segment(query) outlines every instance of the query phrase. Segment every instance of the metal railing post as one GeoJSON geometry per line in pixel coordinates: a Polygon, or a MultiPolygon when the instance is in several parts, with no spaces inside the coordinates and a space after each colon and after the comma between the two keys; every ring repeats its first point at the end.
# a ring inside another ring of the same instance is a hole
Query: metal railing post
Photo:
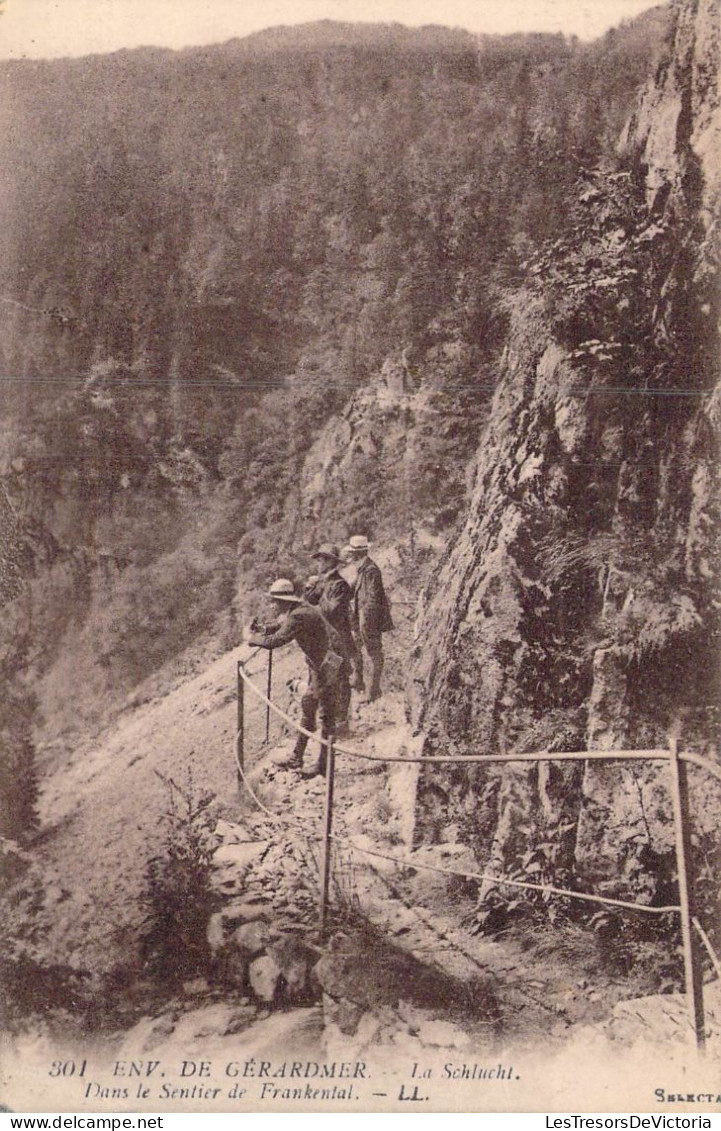
{"type": "Polygon", "coordinates": [[[236,756],[238,767],[237,774],[239,791],[242,790],[242,781],[241,770],[244,769],[244,681],[242,677],[243,669],[243,662],[238,660],[237,667],[237,716],[236,739],[236,756]]]}
{"type": "MultiPolygon", "coordinates": [[[[268,651],[267,684],[267,691],[266,696],[268,700],[272,700],[272,677],[273,655],[273,650],[271,647],[268,651]]],[[[270,736],[270,724],[271,708],[269,703],[266,707],[266,727],[265,740],[268,744],[270,736]]]]}
{"type": "Polygon", "coordinates": [[[332,733],[327,740],[326,793],[325,805],[320,908],[320,943],[324,944],[326,937],[327,919],[332,861],[332,833],[333,799],[335,762],[334,736],[332,733]]]}
{"type": "MultiPolygon", "coordinates": [[[[654,907],[537,884],[521,882],[483,873],[456,872],[386,855],[350,843],[357,851],[387,859],[403,867],[418,868],[480,881],[490,880],[497,883],[653,914],[679,913],[681,917],[686,993],[692,1025],[700,1052],[705,1049],[705,1025],[701,955],[693,930],[697,929],[717,971],[721,971],[721,965],[695,914],[692,874],[691,831],[687,771],[687,764],[696,765],[721,780],[721,767],[698,755],[685,751],[679,752],[676,740],[670,739],[668,748],[652,750],[552,752],[547,750],[523,755],[485,755],[416,757],[407,755],[382,757],[340,747],[340,751],[350,757],[379,763],[470,764],[506,762],[617,760],[651,760],[669,763],[675,828],[679,894],[678,905],[654,907]]],[[[326,941],[332,861],[332,843],[335,838],[348,841],[348,837],[334,838],[332,834],[334,780],[336,747],[334,734],[320,740],[327,750],[326,793],[319,915],[321,941],[326,941]]],[[[257,647],[252,655],[238,662],[238,719],[236,745],[239,783],[243,781],[244,763],[244,693],[246,681],[251,692],[267,704],[266,734],[268,730],[268,716],[271,710],[299,733],[306,733],[288,714],[271,702],[272,672],[269,656],[268,685],[269,693],[266,697],[246,674],[245,665],[261,651],[257,647]]],[[[274,817],[255,796],[248,786],[251,797],[269,816],[274,817]]]]}
{"type": "Polygon", "coordinates": [[[694,896],[691,872],[691,848],[687,772],[685,763],[678,758],[677,739],[672,737],[669,744],[672,795],[676,838],[676,853],[682,938],[684,961],[685,987],[688,1008],[699,1051],[705,1050],[705,1026],[701,964],[692,924],[694,913],[694,896]]]}

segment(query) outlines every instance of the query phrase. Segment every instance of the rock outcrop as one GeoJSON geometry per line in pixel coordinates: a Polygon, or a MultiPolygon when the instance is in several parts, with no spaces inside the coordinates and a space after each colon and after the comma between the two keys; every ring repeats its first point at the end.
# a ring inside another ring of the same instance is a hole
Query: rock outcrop
{"type": "Polygon", "coordinates": [[[717,214],[721,181],[721,125],[719,117],[719,75],[721,68],[721,18],[716,0],[697,0],[693,3],[676,3],[669,47],[636,112],[631,117],[621,140],[621,151],[632,152],[643,161],[647,193],[654,199],[659,192],[667,195],[670,189],[677,195],[682,194],[690,205],[702,204],[704,224],[709,225],[717,214]]]}
{"type": "MultiPolygon", "coordinates": [[[[415,676],[424,690],[414,711],[430,752],[475,752],[667,747],[669,730],[680,727],[684,745],[706,753],[716,752],[718,687],[718,516],[719,334],[717,217],[720,185],[719,12],[715,0],[681,1],[674,10],[668,50],[624,137],[618,167],[583,173],[565,236],[529,265],[529,288],[518,300],[488,428],[480,444],[467,518],[428,587],[418,633],[415,676]]],[[[483,862],[557,881],[575,873],[590,882],[650,900],[658,894],[662,863],[672,848],[669,802],[661,769],[581,762],[449,772],[429,766],[420,788],[418,839],[470,842],[483,862]]],[[[694,801],[701,820],[709,789],[703,780],[694,801]]]]}
{"type": "Polygon", "coordinates": [[[206,935],[211,958],[211,971],[214,982],[229,989],[244,992],[250,1000],[270,1006],[306,1004],[313,1001],[315,994],[311,982],[311,971],[317,960],[317,951],[302,941],[315,915],[317,877],[309,864],[307,848],[259,818],[242,823],[218,822],[214,835],[220,843],[213,853],[213,890],[221,905],[208,922],[206,935]]]}

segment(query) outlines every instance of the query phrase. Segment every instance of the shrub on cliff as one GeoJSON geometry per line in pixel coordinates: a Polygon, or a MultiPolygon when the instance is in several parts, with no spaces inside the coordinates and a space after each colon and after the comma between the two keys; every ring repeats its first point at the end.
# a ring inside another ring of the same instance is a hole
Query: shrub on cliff
{"type": "Polygon", "coordinates": [[[141,961],[148,975],[160,984],[173,985],[206,970],[209,954],[206,933],[207,923],[214,906],[210,883],[212,849],[210,806],[214,795],[205,791],[197,792],[190,773],[184,786],[178,785],[173,779],[163,778],[168,791],[168,809],[164,817],[166,835],[163,850],[147,862],[145,873],[145,889],[140,900],[145,913],[140,938],[141,961]]]}

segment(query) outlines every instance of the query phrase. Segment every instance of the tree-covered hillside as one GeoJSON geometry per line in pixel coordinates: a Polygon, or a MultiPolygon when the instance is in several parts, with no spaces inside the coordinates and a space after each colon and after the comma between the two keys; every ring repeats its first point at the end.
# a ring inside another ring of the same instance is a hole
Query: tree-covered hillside
{"type": "Polygon", "coordinates": [[[663,35],[666,11],[658,9],[588,46],[556,36],[476,37],[443,29],[355,28],[330,24],[270,32],[219,47],[173,52],[143,50],[70,61],[6,63],[0,66],[0,265],[1,469],[11,517],[3,529],[6,551],[27,583],[7,607],[3,632],[12,635],[21,671],[42,677],[40,705],[53,727],[94,721],[160,664],[217,626],[237,590],[239,553],[244,576],[259,579],[280,566],[290,570],[299,548],[321,535],[340,536],[360,520],[374,537],[404,529],[410,504],[424,522],[450,528],[464,501],[466,465],[493,390],[507,322],[508,304],[538,243],[559,233],[568,192],[580,172],[612,158],[616,139],[663,35]],[[426,391],[444,427],[424,426],[415,434],[413,495],[400,494],[394,471],[370,445],[349,496],[338,490],[320,515],[303,515],[298,487],[307,453],[322,427],[389,364],[401,366],[408,391],[426,391]]]}

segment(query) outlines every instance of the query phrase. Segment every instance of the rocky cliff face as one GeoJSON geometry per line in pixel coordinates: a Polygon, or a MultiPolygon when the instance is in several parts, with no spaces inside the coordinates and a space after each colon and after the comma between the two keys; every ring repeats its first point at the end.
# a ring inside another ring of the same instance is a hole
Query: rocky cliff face
{"type": "Polygon", "coordinates": [[[409,360],[409,351],[386,358],[378,374],[351,396],[341,412],[330,420],[304,458],[299,478],[300,507],[306,541],[317,541],[329,527],[374,531],[374,536],[393,543],[412,558],[442,544],[462,508],[466,487],[466,462],[474,449],[487,405],[461,382],[470,367],[469,351],[461,343],[445,342],[428,351],[416,365],[409,360]]]}
{"type": "MultiPolygon", "coordinates": [[[[415,714],[432,750],[474,752],[666,747],[670,728],[680,728],[684,744],[707,752],[717,749],[719,562],[714,534],[718,519],[718,238],[715,225],[719,196],[719,11],[715,0],[681,0],[675,8],[668,50],[624,137],[619,167],[587,173],[572,205],[567,234],[529,266],[530,285],[518,300],[488,428],[479,448],[467,518],[426,592],[414,671],[426,693],[415,714]]],[[[670,849],[669,808],[662,770],[561,763],[449,774],[428,768],[420,795],[419,836],[471,842],[480,858],[505,870],[526,868],[556,880],[574,872],[598,884],[655,897],[661,861],[670,849]]]]}
{"type": "Polygon", "coordinates": [[[715,0],[695,0],[689,3],[676,4],[670,37],[670,46],[636,112],[631,116],[621,141],[621,149],[635,153],[643,163],[647,191],[652,199],[660,192],[681,194],[692,207],[701,204],[704,224],[711,224],[717,209],[721,184],[721,158],[719,110],[719,71],[721,67],[721,34],[719,8],[715,0]]]}

